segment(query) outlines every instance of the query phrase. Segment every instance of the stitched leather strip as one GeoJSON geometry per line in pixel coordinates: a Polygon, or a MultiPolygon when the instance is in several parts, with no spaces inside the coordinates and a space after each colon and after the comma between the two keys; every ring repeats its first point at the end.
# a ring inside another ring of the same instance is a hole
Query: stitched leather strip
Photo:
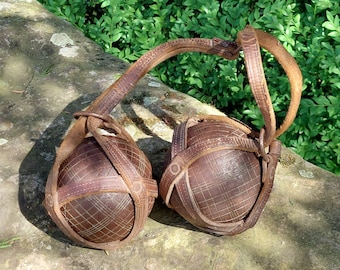
{"type": "Polygon", "coordinates": [[[187,120],[184,125],[179,125],[175,127],[173,137],[173,142],[171,146],[172,150],[171,151],[171,155],[172,153],[171,159],[179,152],[183,150],[187,147],[187,131],[189,127],[194,125],[198,123],[197,122],[196,119],[191,118],[187,120]]]}
{"type": "Polygon", "coordinates": [[[127,238],[121,241],[127,241],[131,238],[135,236],[143,227],[146,220],[145,218],[147,215],[148,206],[147,199],[147,191],[145,186],[140,175],[125,155],[124,155],[117,146],[114,150],[109,138],[105,136],[97,135],[96,131],[92,131],[92,133],[113,164],[115,164],[115,167],[122,177],[129,190],[134,202],[135,210],[135,218],[132,230],[127,238]]]}
{"type": "Polygon", "coordinates": [[[68,202],[86,195],[91,196],[89,195],[100,193],[110,192],[129,193],[129,190],[122,180],[120,176],[108,176],[104,177],[99,177],[95,180],[89,179],[88,181],[84,180],[84,182],[80,183],[74,183],[59,187],[57,191],[59,201],[59,205],[62,206],[68,202]]]}
{"type": "Polygon", "coordinates": [[[209,54],[215,54],[227,59],[232,60],[236,59],[239,56],[236,43],[215,38],[214,39],[192,38],[188,39],[178,39],[166,42],[151,50],[145,54],[134,63],[113,85],[109,87],[91,104],[87,110],[93,112],[100,114],[108,114],[123,98],[136,84],[146,73],[163,61],[178,54],[186,52],[201,52],[209,54]]]}
{"type": "Polygon", "coordinates": [[[215,222],[207,218],[201,211],[195,200],[194,196],[192,192],[192,187],[190,186],[188,174],[185,173],[182,180],[176,182],[175,186],[181,199],[183,206],[187,211],[187,212],[195,221],[195,226],[204,230],[210,232],[217,234],[223,234],[221,235],[229,234],[234,231],[238,227],[243,227],[245,221],[241,220],[236,222],[215,222]]]}
{"type": "Polygon", "coordinates": [[[258,106],[263,116],[265,123],[265,129],[266,129],[264,145],[268,146],[274,138],[276,127],[276,121],[274,112],[263,69],[259,43],[255,30],[251,27],[247,27],[238,33],[238,40],[242,47],[244,54],[245,61],[248,78],[254,96],[258,106]]]}
{"type": "Polygon", "coordinates": [[[297,64],[295,60],[282,45],[275,37],[261,30],[257,29],[255,31],[259,41],[260,46],[269,51],[277,60],[285,71],[289,80],[291,89],[290,90],[291,95],[291,99],[289,107],[287,113],[283,122],[280,127],[275,134],[275,139],[287,130],[293,122],[296,116],[300,102],[301,98],[303,78],[300,69],[297,64]]]}

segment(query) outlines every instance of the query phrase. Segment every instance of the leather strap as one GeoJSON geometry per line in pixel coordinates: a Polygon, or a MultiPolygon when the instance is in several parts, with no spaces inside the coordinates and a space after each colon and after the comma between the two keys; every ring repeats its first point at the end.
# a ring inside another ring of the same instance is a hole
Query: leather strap
{"type": "Polygon", "coordinates": [[[233,60],[239,57],[236,43],[216,38],[212,39],[196,38],[191,38],[187,39],[178,39],[166,42],[167,43],[162,44],[151,50],[138,59],[116,82],[109,87],[88,107],[87,111],[89,111],[104,115],[109,113],[137,83],[145,74],[160,63],[178,54],[186,52],[199,52],[218,55],[226,59],[233,60]]]}
{"type": "Polygon", "coordinates": [[[275,139],[285,132],[290,126],[293,122],[296,116],[299,106],[301,98],[302,91],[302,87],[303,79],[301,71],[296,61],[291,55],[282,45],[275,37],[261,30],[256,29],[255,31],[259,41],[260,46],[268,51],[273,54],[284,70],[289,80],[291,97],[290,104],[287,113],[283,122],[278,130],[276,130],[275,139]]]}
{"type": "Polygon", "coordinates": [[[253,94],[264,118],[266,131],[264,145],[268,146],[274,138],[278,137],[286,131],[294,121],[300,103],[302,90],[302,74],[295,60],[275,37],[261,30],[255,29],[248,25],[244,30],[239,32],[237,42],[242,48],[244,52],[248,76],[253,94]],[[290,85],[291,101],[287,113],[283,122],[278,130],[276,130],[275,117],[269,93],[263,71],[262,62],[259,51],[259,46],[269,51],[277,60],[285,71],[289,80],[290,85]]]}
{"type": "Polygon", "coordinates": [[[256,33],[254,29],[250,27],[246,27],[246,28],[238,33],[238,40],[241,44],[244,56],[248,78],[254,96],[258,106],[263,116],[265,124],[265,138],[264,142],[265,146],[268,146],[274,138],[276,127],[276,121],[274,112],[271,100],[263,70],[262,59],[260,52],[260,47],[258,39],[256,33]]]}
{"type": "Polygon", "coordinates": [[[98,189],[102,192],[109,192],[130,193],[128,188],[121,179],[121,176],[115,176],[97,177],[95,180],[90,178],[87,182],[85,179],[83,183],[74,183],[62,186],[58,188],[58,195],[59,203],[60,207],[69,202],[81,197],[85,196],[89,196],[98,193],[98,189]]]}

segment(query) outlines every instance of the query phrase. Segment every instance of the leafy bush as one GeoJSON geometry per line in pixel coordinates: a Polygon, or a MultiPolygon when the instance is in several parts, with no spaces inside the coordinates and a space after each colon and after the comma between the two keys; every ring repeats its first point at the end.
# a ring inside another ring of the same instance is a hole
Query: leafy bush
{"type": "MultiPolygon", "coordinates": [[[[304,86],[303,97],[296,121],[288,131],[280,137],[283,142],[307,160],[340,175],[340,96],[339,92],[340,84],[340,32],[339,19],[340,9],[336,0],[313,0],[309,2],[288,0],[262,0],[256,1],[246,0],[212,1],[200,0],[87,0],[40,0],[48,9],[82,29],[85,35],[99,43],[105,50],[127,61],[134,61],[150,49],[170,39],[186,37],[217,37],[234,40],[238,32],[248,24],[271,33],[276,36],[296,59],[304,75],[304,86]]],[[[251,95],[242,60],[228,61],[214,56],[202,55],[198,53],[188,53],[174,57],[154,69],[153,73],[169,86],[187,93],[204,102],[210,103],[230,115],[259,128],[263,125],[263,121],[251,95]]],[[[266,74],[275,110],[279,121],[283,119],[290,99],[288,90],[289,84],[283,71],[270,54],[263,52],[266,74]]]]}

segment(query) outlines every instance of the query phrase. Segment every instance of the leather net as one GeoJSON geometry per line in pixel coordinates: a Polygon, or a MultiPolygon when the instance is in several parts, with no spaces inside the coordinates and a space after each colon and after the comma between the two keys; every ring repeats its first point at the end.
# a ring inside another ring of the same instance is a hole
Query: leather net
{"type": "Polygon", "coordinates": [[[158,193],[156,181],[152,179],[151,165],[147,158],[127,132],[109,116],[110,112],[149,70],[166,59],[184,52],[199,52],[218,55],[226,59],[233,60],[239,56],[239,51],[243,49],[249,82],[255,99],[264,119],[265,126],[258,132],[254,131],[240,122],[227,117],[215,116],[199,116],[189,119],[175,128],[169,158],[160,183],[160,194],[168,206],[174,209],[192,224],[208,232],[225,235],[237,234],[255,225],[265,206],[272,188],[276,167],[282,146],[276,138],[286,130],[294,120],[301,96],[302,80],[301,73],[295,61],[274,37],[260,30],[247,26],[244,30],[239,32],[237,41],[227,41],[216,38],[210,39],[194,38],[169,41],[153,49],[139,59],[113,84],[104,91],[86,110],[75,114],[77,120],[66,136],[60,147],[46,184],[44,205],[49,214],[57,225],[68,237],[85,246],[108,250],[114,249],[130,241],[141,231],[152,208],[158,193]],[[280,128],[276,131],[276,120],[262,66],[260,47],[265,48],[274,55],[286,72],[291,86],[291,102],[286,116],[280,128]]]}

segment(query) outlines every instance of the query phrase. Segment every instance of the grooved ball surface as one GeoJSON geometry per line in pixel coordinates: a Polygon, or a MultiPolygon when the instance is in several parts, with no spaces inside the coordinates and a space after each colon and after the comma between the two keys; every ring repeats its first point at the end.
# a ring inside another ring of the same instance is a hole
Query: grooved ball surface
{"type": "MultiPolygon", "coordinates": [[[[193,196],[192,200],[196,203],[203,216],[214,222],[235,222],[243,219],[249,212],[253,206],[258,196],[261,186],[261,167],[259,161],[254,153],[233,149],[227,149],[205,154],[190,165],[188,169],[188,175],[189,183],[193,196]]],[[[213,139],[217,139],[224,136],[246,137],[246,134],[222,122],[202,122],[189,128],[187,138],[187,147],[190,147],[205,140],[213,139]]],[[[183,201],[179,193],[184,192],[176,185],[170,200],[172,207],[186,219],[194,225],[201,227],[209,227],[209,224],[198,224],[195,218],[190,215],[183,205],[183,201]]],[[[183,199],[183,197],[188,195],[181,194],[183,199]]]]}
{"type": "MultiPolygon", "coordinates": [[[[98,189],[98,194],[85,195],[80,198],[75,199],[67,203],[60,208],[63,215],[75,232],[86,240],[97,243],[102,243],[122,240],[128,236],[134,224],[134,204],[131,196],[127,193],[101,192],[98,189]]],[[[59,187],[73,183],[80,183],[93,180],[102,176],[115,176],[119,175],[118,173],[96,141],[92,137],[84,140],[66,160],[62,164],[59,173],[58,185],[59,187]]],[[[134,149],[133,145],[121,140],[111,147],[119,147],[131,161],[143,176],[151,178],[151,169],[149,164],[137,157],[139,149],[134,149]]],[[[154,199],[149,197],[149,213],[151,210],[154,199]]],[[[121,177],[119,181],[123,181],[121,177]]]]}

